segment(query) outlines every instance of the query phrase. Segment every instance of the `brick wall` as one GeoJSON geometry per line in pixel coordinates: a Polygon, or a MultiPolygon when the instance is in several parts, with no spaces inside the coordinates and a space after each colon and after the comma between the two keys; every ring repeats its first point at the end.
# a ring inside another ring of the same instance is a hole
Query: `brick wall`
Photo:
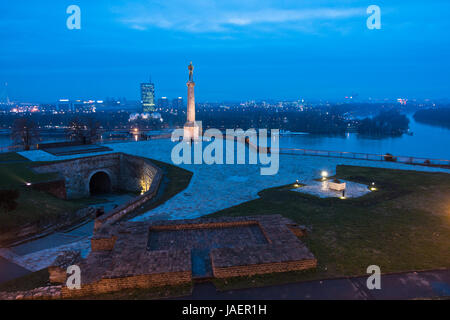
{"type": "Polygon", "coordinates": [[[97,239],[93,238],[91,240],[91,250],[94,251],[111,251],[114,247],[117,237],[115,236],[110,237],[112,238],[101,238],[97,239]]]}
{"type": "Polygon", "coordinates": [[[317,263],[317,259],[309,259],[307,260],[293,261],[283,262],[269,263],[250,265],[239,266],[223,267],[214,267],[214,261],[212,261],[213,274],[217,278],[226,278],[240,276],[250,276],[260,274],[264,274],[280,272],[296,271],[303,270],[316,267],[317,263]]]}
{"type": "Polygon", "coordinates": [[[181,272],[172,272],[155,274],[131,276],[132,277],[110,278],[105,278],[95,282],[81,286],[81,289],[77,290],[72,290],[65,287],[62,288],[62,298],[75,298],[90,295],[94,295],[120,291],[126,289],[141,289],[174,285],[178,285],[190,283],[192,279],[190,271],[183,271],[181,272]]]}

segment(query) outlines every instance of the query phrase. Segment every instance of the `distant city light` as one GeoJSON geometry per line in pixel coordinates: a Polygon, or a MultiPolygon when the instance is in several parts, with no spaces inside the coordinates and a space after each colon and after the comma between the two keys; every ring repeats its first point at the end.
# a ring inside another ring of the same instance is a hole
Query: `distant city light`
{"type": "Polygon", "coordinates": [[[328,172],[326,171],[322,171],[321,173],[322,179],[326,179],[328,176],[328,172]]]}

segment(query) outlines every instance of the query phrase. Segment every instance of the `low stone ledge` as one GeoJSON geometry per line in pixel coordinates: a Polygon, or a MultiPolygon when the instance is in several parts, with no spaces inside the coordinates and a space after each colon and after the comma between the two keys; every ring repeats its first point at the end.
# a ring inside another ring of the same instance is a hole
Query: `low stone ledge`
{"type": "Polygon", "coordinates": [[[284,272],[306,270],[306,269],[315,268],[317,265],[317,259],[306,259],[304,260],[295,261],[279,262],[270,263],[247,265],[240,266],[220,267],[215,267],[213,263],[213,271],[214,277],[219,278],[225,278],[241,276],[251,276],[260,274],[264,274],[284,272]]]}
{"type": "Polygon", "coordinates": [[[48,286],[46,287],[41,287],[30,290],[25,291],[7,292],[0,292],[0,300],[45,300],[60,299],[62,296],[62,286],[48,286]]]}
{"type": "Polygon", "coordinates": [[[155,274],[139,275],[126,277],[108,278],[104,278],[95,282],[81,286],[81,289],[69,289],[66,287],[62,288],[61,296],[68,299],[114,292],[129,289],[143,289],[166,286],[187,284],[192,282],[191,274],[190,271],[184,271],[182,272],[172,272],[155,274]]]}

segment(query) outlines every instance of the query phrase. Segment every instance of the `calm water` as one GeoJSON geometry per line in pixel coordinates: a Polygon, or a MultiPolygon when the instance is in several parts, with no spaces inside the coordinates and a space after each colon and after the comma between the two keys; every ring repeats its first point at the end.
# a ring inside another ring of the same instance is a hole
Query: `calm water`
{"type": "MultiPolygon", "coordinates": [[[[410,116],[410,130],[414,133],[413,136],[405,135],[400,137],[377,139],[357,136],[359,135],[355,133],[350,133],[345,136],[329,137],[317,135],[309,135],[283,136],[280,140],[280,147],[310,149],[319,150],[343,151],[382,154],[389,153],[401,156],[411,156],[427,158],[450,159],[450,130],[443,128],[421,124],[416,122],[410,116]]],[[[11,141],[9,135],[0,135],[0,148],[11,145],[11,141]]],[[[45,142],[61,141],[66,138],[63,136],[43,136],[45,142]]]]}
{"type": "Polygon", "coordinates": [[[345,136],[333,137],[328,137],[313,135],[308,135],[286,136],[280,139],[280,147],[338,151],[356,152],[380,154],[390,153],[396,155],[413,156],[417,157],[443,159],[450,159],[450,130],[443,128],[421,124],[416,122],[410,117],[410,131],[414,132],[413,136],[405,135],[398,137],[378,139],[357,136],[359,135],[355,133],[350,133],[345,136]]]}

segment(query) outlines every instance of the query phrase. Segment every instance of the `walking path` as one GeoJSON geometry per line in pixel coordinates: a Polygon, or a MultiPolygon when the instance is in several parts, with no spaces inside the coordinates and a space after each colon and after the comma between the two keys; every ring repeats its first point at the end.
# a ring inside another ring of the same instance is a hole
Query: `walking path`
{"type": "Polygon", "coordinates": [[[224,291],[217,291],[212,283],[203,283],[195,285],[192,295],[180,298],[190,300],[298,300],[313,299],[362,300],[397,299],[427,299],[441,297],[450,297],[450,269],[390,274],[381,275],[381,290],[369,290],[366,285],[367,277],[359,277],[311,281],[264,287],[224,291]]]}

